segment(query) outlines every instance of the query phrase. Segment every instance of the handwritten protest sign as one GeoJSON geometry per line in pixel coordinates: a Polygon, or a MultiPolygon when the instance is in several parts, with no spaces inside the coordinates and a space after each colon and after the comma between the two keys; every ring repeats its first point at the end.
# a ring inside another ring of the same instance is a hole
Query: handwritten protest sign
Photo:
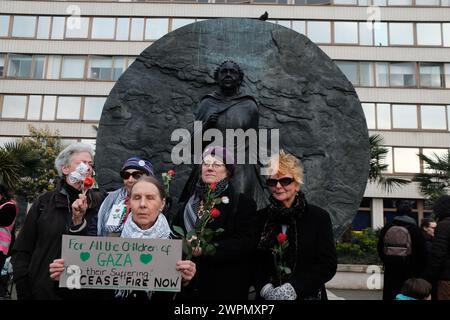
{"type": "Polygon", "coordinates": [[[169,291],[178,292],[181,288],[181,274],[175,269],[176,261],[181,259],[181,240],[149,239],[130,239],[114,237],[95,237],[63,235],[62,246],[62,256],[66,267],[60,278],[59,286],[72,288],[117,289],[149,290],[158,291],[169,291]]]}

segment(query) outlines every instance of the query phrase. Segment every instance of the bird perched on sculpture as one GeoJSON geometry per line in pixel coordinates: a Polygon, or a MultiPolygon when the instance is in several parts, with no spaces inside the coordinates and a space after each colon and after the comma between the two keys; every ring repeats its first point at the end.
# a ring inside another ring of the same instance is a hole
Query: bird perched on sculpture
{"type": "Polygon", "coordinates": [[[266,10],[265,13],[260,16],[259,19],[259,20],[266,21],[268,18],[268,13],[266,10]]]}

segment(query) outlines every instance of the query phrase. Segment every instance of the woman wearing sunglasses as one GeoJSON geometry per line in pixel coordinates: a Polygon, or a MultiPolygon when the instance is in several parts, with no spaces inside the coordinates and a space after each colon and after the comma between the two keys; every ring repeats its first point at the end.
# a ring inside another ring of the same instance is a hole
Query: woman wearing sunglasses
{"type": "Polygon", "coordinates": [[[255,286],[258,298],[269,300],[322,300],[327,299],[324,285],[336,274],[337,260],[331,221],[328,213],[319,207],[308,204],[301,189],[303,182],[303,168],[300,162],[296,157],[281,150],[279,154],[271,158],[270,165],[271,174],[266,181],[267,185],[271,192],[270,205],[258,212],[259,241],[255,261],[255,269],[256,273],[255,286]]]}
{"type": "Polygon", "coordinates": [[[154,176],[152,164],[148,160],[138,157],[132,157],[125,161],[120,172],[120,175],[123,180],[123,187],[110,193],[103,202],[99,210],[98,215],[97,230],[93,232],[88,231],[88,235],[111,236],[120,236],[125,222],[128,218],[130,212],[129,197],[132,188],[139,178],[145,175],[148,176],[154,176]]]}

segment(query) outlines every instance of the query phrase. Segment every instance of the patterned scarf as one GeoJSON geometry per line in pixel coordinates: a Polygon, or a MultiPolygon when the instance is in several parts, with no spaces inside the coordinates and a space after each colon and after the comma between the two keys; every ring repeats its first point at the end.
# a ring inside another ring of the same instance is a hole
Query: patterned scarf
{"type": "Polygon", "coordinates": [[[282,283],[286,282],[294,272],[297,262],[298,251],[299,253],[297,234],[298,232],[297,225],[305,210],[306,202],[303,192],[299,191],[295,197],[293,204],[290,208],[284,207],[282,203],[278,201],[272,196],[269,199],[271,203],[268,208],[268,214],[266,222],[264,226],[258,246],[259,249],[270,251],[274,248],[277,243],[277,236],[282,230],[282,225],[287,225],[287,233],[289,244],[285,256],[286,265],[292,270],[291,274],[286,276],[282,279],[280,279],[282,283]]]}
{"type": "MultiPolygon", "coordinates": [[[[194,229],[197,223],[198,219],[198,214],[200,206],[201,200],[205,200],[204,199],[208,190],[208,185],[201,180],[200,179],[196,187],[195,193],[191,196],[186,205],[184,212],[184,222],[186,231],[188,232],[194,229]]],[[[219,197],[228,187],[229,182],[230,181],[226,178],[217,183],[216,188],[213,192],[212,196],[215,198],[219,197]]]]}
{"type": "Polygon", "coordinates": [[[124,219],[116,226],[107,225],[108,220],[112,209],[114,205],[119,205],[122,201],[124,204],[127,194],[125,187],[123,187],[110,193],[103,202],[100,208],[98,213],[98,217],[97,234],[100,236],[106,236],[111,233],[121,232],[123,228],[124,224],[124,219]]]}

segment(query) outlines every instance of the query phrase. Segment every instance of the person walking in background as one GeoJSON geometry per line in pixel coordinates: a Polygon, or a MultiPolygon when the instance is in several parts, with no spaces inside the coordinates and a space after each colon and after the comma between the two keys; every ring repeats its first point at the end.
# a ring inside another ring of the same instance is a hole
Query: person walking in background
{"type": "Polygon", "coordinates": [[[423,218],[420,227],[422,232],[424,236],[427,259],[427,265],[429,262],[431,257],[432,243],[434,236],[435,229],[437,224],[433,219],[429,218],[423,218]]]}
{"type": "Polygon", "coordinates": [[[429,262],[426,274],[426,279],[432,283],[436,288],[436,296],[438,300],[450,300],[450,195],[445,195],[437,199],[433,207],[434,214],[437,218],[437,225],[435,231],[435,236],[432,245],[431,258],[429,262]]]}
{"type": "Polygon", "coordinates": [[[397,204],[397,214],[392,223],[388,224],[381,230],[377,247],[379,256],[384,265],[383,300],[394,300],[396,296],[401,290],[403,283],[409,278],[422,276],[426,265],[426,257],[425,240],[423,235],[414,218],[411,217],[411,207],[409,201],[399,201],[397,204]]]}
{"type": "Polygon", "coordinates": [[[92,223],[104,198],[103,194],[92,189],[83,190],[85,185],[86,178],[91,176],[93,171],[93,151],[91,146],[83,143],[74,143],[65,148],[55,159],[55,167],[61,179],[56,188],[39,196],[30,209],[13,248],[12,257],[13,273],[18,299],[60,299],[55,284],[50,278],[48,272],[48,266],[55,259],[61,256],[61,242],[63,234],[74,233],[92,223]]]}
{"type": "MultiPolygon", "coordinates": [[[[6,260],[10,253],[15,237],[14,231],[15,229],[15,223],[18,211],[18,209],[15,203],[12,199],[6,187],[0,184],[0,270],[2,270],[6,260]]],[[[2,280],[0,283],[0,297],[3,297],[7,291],[5,285],[2,280]]]]}
{"type": "Polygon", "coordinates": [[[258,242],[254,267],[257,298],[262,298],[266,300],[327,300],[325,283],[334,277],[337,269],[337,256],[330,217],[328,213],[323,209],[307,203],[301,188],[303,181],[303,168],[299,160],[291,154],[280,151],[280,153],[271,158],[269,170],[273,170],[266,183],[272,194],[270,198],[271,205],[257,212],[258,224],[258,242]]]}
{"type": "Polygon", "coordinates": [[[396,296],[395,300],[431,300],[431,292],[432,288],[431,284],[427,281],[423,279],[419,278],[411,278],[406,280],[401,289],[401,293],[396,296]]]}

